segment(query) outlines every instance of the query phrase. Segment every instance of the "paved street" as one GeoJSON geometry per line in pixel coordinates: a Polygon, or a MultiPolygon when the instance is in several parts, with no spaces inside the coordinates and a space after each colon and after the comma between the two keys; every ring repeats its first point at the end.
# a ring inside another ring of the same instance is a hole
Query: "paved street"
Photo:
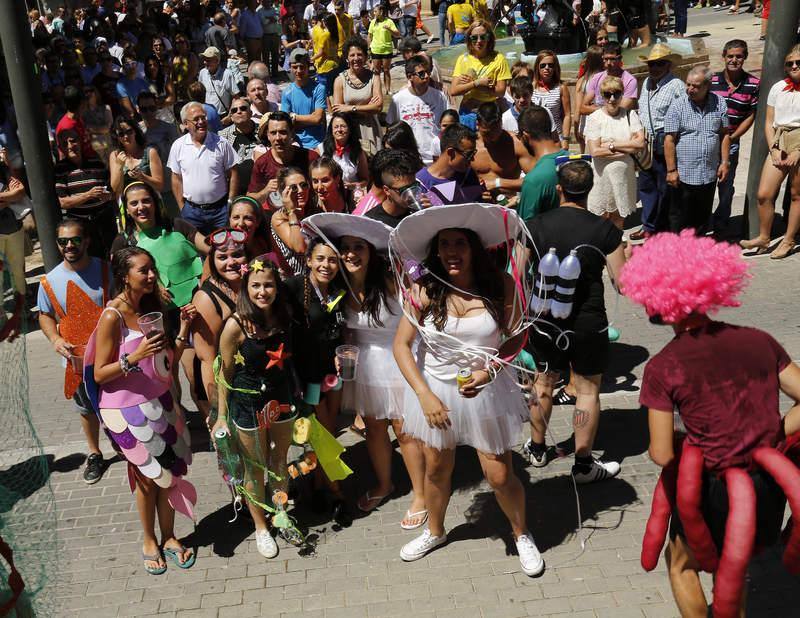
{"type": "MultiPolygon", "coordinates": [[[[608,293],[609,313],[623,335],[613,346],[613,366],[604,379],[601,428],[596,444],[598,453],[623,462],[619,478],[578,490],[578,501],[569,475],[570,457],[539,470],[529,467],[523,457],[515,455],[515,469],[525,485],[529,525],[548,565],[544,575],[533,580],[520,573],[508,526],[481,475],[474,451],[459,449],[448,518],[449,544],[414,564],[400,561],[399,548],[417,533],[402,531],[398,524],[409,503],[409,487],[398,452],[394,461],[395,497],[379,509],[342,530],[300,508],[294,513],[314,541],[315,551],[300,551],[280,541],[280,556],[267,561],[257,553],[249,520],[232,522],[229,492],[220,477],[201,428],[194,426],[195,458],[188,477],[198,489],[197,524],[178,519],[178,534],[198,551],[197,565],[183,572],[171,564],[166,576],[151,577],[142,570],[140,528],[123,461],[114,461],[101,482],[89,487],[82,482],[83,440],[77,415],[61,395],[63,374],[49,345],[39,331],[27,335],[31,411],[39,437],[52,461],[50,481],[58,503],[58,579],[51,593],[57,596],[58,616],[146,616],[213,617],[282,616],[370,618],[412,614],[416,617],[495,616],[665,617],[678,615],[662,563],[654,573],[644,573],[639,563],[640,544],[658,469],[648,460],[646,413],[638,407],[638,385],[646,360],[668,341],[671,330],[649,324],[641,309],[608,293]]],[[[795,312],[800,254],[778,263],[762,256],[751,260],[753,278],[740,308],[723,312],[722,317],[734,323],[753,325],[771,332],[795,360],[800,358],[800,321],[795,312]]],[[[800,600],[800,581],[783,571],[778,550],[767,551],[755,561],[750,571],[748,616],[796,616],[800,600]]],[[[756,22],[750,15],[728,19],[710,11],[691,11],[690,20],[701,13],[709,47],[719,51],[724,40],[740,35],[758,47],[756,22]]],[[[346,493],[354,499],[370,485],[365,443],[348,431],[341,436],[348,449],[344,458],[358,474],[345,482],[346,493]]],[[[558,441],[569,441],[571,409],[557,407],[551,428],[558,441]]],[[[741,215],[750,143],[743,145],[734,214],[741,215]]],[[[104,451],[109,458],[113,451],[103,436],[104,451]]]]}

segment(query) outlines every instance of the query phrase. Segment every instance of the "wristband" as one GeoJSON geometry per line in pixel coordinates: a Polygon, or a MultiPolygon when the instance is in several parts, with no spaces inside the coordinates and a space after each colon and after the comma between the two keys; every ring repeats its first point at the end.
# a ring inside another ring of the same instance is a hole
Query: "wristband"
{"type": "Polygon", "coordinates": [[[142,372],[142,368],[138,366],[138,363],[130,363],[128,359],[130,354],[124,353],[120,356],[119,363],[120,367],[124,376],[126,376],[130,373],[135,372],[142,372]]]}
{"type": "Polygon", "coordinates": [[[495,179],[494,187],[497,189],[499,189],[501,185],[501,180],[499,177],[495,179]]]}

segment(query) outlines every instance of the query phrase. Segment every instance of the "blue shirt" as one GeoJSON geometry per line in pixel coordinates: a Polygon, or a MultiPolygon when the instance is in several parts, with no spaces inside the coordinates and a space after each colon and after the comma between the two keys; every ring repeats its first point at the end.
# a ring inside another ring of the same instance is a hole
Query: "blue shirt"
{"type": "Polygon", "coordinates": [[[208,126],[208,130],[212,132],[217,133],[222,129],[222,125],[221,120],[219,114],[215,108],[209,104],[203,103],[203,107],[206,113],[208,126]]]}
{"type": "MultiPolygon", "coordinates": [[[[281,111],[303,115],[308,115],[319,109],[326,110],[325,88],[315,80],[309,79],[305,86],[301,88],[294,82],[283,92],[281,103],[281,111]]],[[[322,142],[325,132],[325,124],[324,120],[316,126],[306,126],[296,132],[296,137],[305,149],[314,149],[322,142]]]]}
{"type": "Polygon", "coordinates": [[[683,82],[671,73],[667,73],[657,84],[655,90],[649,90],[651,78],[647,77],[643,83],[639,98],[639,117],[648,135],[654,135],[658,132],[664,130],[664,122],[665,116],[670,107],[675,100],[685,95],[685,86],[683,82]]]}
{"type": "MultiPolygon", "coordinates": [[[[101,268],[106,267],[109,286],[112,281],[110,265],[98,258],[92,257],[89,264],[84,270],[78,271],[69,270],[65,267],[63,262],[54,268],[51,272],[47,273],[46,278],[52,288],[56,298],[61,307],[65,312],[69,313],[70,309],[67,305],[66,298],[66,290],[68,281],[72,281],[90,297],[99,307],[103,307],[102,272],[101,268]]],[[[38,293],[37,302],[39,309],[43,313],[56,317],[56,312],[41,284],[38,293]]]]}
{"type": "Polygon", "coordinates": [[[137,105],[138,96],[143,92],[149,90],[149,85],[144,79],[137,77],[132,80],[124,77],[122,77],[117,81],[116,88],[119,98],[127,97],[133,106],[137,105]]]}
{"type": "Polygon", "coordinates": [[[677,143],[676,148],[677,166],[680,178],[683,183],[696,186],[709,184],[717,181],[717,170],[720,164],[721,152],[721,135],[729,126],[726,103],[723,98],[709,91],[705,105],[701,109],[685,95],[675,100],[669,109],[665,118],[665,132],[676,136],[677,143]]]}

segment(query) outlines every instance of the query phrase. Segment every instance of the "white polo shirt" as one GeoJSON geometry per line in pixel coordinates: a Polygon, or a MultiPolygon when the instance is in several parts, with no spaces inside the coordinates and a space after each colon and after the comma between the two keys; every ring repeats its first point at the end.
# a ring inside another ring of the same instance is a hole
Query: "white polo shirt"
{"type": "Polygon", "coordinates": [[[225,173],[239,162],[236,153],[228,141],[209,131],[202,147],[198,148],[193,142],[189,133],[176,140],[171,147],[167,167],[174,173],[179,174],[183,179],[183,198],[197,204],[210,204],[218,201],[228,194],[228,183],[225,173]]]}

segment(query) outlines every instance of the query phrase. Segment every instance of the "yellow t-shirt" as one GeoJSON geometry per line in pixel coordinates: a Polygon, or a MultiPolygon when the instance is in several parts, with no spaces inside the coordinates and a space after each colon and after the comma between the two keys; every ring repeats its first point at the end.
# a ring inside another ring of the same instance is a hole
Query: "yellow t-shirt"
{"type": "Polygon", "coordinates": [[[448,24],[452,19],[455,29],[465,31],[476,18],[476,13],[474,8],[470,4],[464,3],[459,4],[455,4],[448,7],[447,12],[448,24]]]}
{"type": "MultiPolygon", "coordinates": [[[[452,76],[467,75],[474,79],[486,77],[495,82],[511,79],[511,72],[505,56],[501,53],[495,52],[493,58],[487,57],[479,59],[468,53],[462,54],[457,61],[452,76]]],[[[464,95],[463,101],[471,99],[481,103],[494,101],[498,97],[484,88],[477,88],[464,95]]]]}
{"type": "Polygon", "coordinates": [[[484,18],[488,17],[489,12],[486,0],[468,0],[474,9],[478,17],[484,18]]]}
{"type": "Polygon", "coordinates": [[[381,55],[392,54],[393,50],[392,39],[392,33],[398,32],[396,27],[391,19],[386,18],[380,21],[374,18],[370,24],[368,32],[372,39],[369,51],[373,54],[379,54],[381,55]]]}
{"type": "Polygon", "coordinates": [[[317,24],[312,28],[311,35],[315,57],[322,50],[324,50],[324,55],[314,61],[317,73],[326,73],[335,69],[338,65],[338,53],[337,46],[332,40],[329,32],[317,24]]]}
{"type": "Polygon", "coordinates": [[[346,13],[343,13],[340,19],[337,15],[338,38],[339,36],[338,51],[339,55],[342,55],[345,41],[353,35],[354,31],[354,22],[352,17],[346,13]]]}

